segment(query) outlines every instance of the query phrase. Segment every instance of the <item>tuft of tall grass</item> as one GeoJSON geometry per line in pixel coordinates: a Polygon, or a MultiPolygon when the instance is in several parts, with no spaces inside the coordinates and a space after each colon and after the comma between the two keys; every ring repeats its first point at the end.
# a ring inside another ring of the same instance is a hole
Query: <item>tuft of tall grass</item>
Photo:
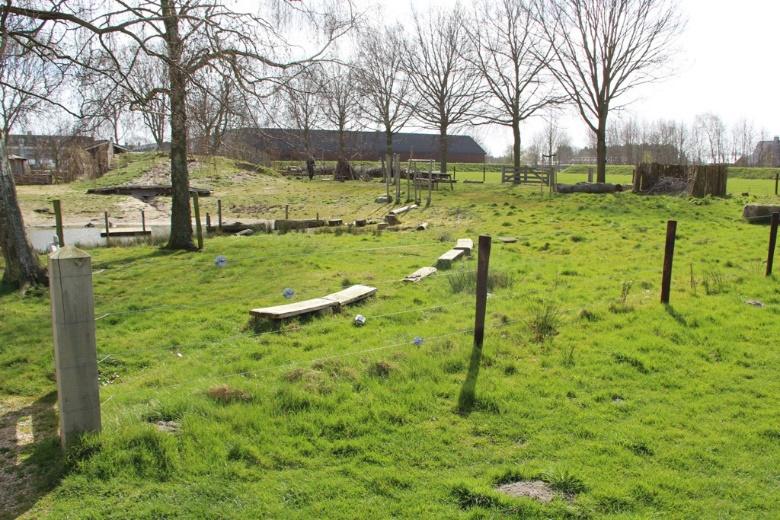
{"type": "Polygon", "coordinates": [[[552,302],[545,302],[532,309],[532,316],[528,323],[528,326],[532,334],[534,342],[541,343],[558,334],[558,329],[561,323],[560,311],[557,305],[552,302]]]}
{"type": "MultiPolygon", "coordinates": [[[[460,293],[464,292],[471,293],[475,293],[477,282],[477,273],[473,271],[457,271],[449,275],[448,279],[452,293],[460,293]]],[[[494,271],[488,273],[488,291],[492,292],[498,289],[511,288],[514,284],[514,279],[510,273],[499,271],[494,271]]]]}

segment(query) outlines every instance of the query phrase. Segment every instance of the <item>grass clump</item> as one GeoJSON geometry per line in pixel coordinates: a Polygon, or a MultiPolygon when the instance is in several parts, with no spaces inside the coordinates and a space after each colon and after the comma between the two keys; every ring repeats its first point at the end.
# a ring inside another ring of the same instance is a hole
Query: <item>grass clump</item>
{"type": "Polygon", "coordinates": [[[253,398],[251,394],[247,392],[224,384],[210,388],[207,392],[207,395],[216,402],[223,404],[229,404],[237,402],[250,402],[253,398]]]}
{"type": "Polygon", "coordinates": [[[545,302],[532,309],[532,316],[528,323],[528,327],[532,334],[532,340],[536,343],[543,343],[548,339],[557,335],[561,322],[561,317],[559,307],[554,302],[545,302]]]}
{"type": "Polygon", "coordinates": [[[577,477],[566,468],[552,470],[547,472],[542,475],[542,479],[550,485],[554,490],[570,496],[586,492],[588,488],[581,479],[577,477]]]}
{"type": "MultiPolygon", "coordinates": [[[[450,288],[453,293],[473,293],[476,291],[477,279],[477,273],[473,271],[457,271],[448,276],[450,288]]],[[[499,289],[511,288],[514,284],[513,276],[509,273],[501,271],[489,272],[487,284],[489,293],[499,289]]]]}

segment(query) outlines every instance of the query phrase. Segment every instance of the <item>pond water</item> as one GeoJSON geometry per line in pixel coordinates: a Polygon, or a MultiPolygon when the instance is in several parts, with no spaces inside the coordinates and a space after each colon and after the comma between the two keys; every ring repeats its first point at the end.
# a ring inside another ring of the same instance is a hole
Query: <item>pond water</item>
{"type": "MultiPolygon", "coordinates": [[[[94,247],[106,245],[106,238],[99,236],[103,228],[93,227],[66,227],[63,229],[65,244],[83,247],[94,247]]],[[[49,246],[55,239],[56,235],[56,231],[54,227],[35,227],[27,229],[27,234],[34,248],[40,252],[44,252],[48,250],[49,246]]],[[[146,228],[152,230],[152,238],[157,239],[164,239],[168,237],[169,233],[169,226],[149,226],[146,228]]],[[[129,243],[136,242],[142,239],[142,236],[128,237],[110,237],[111,243],[129,243]]],[[[123,228],[115,228],[117,231],[123,228]]]]}

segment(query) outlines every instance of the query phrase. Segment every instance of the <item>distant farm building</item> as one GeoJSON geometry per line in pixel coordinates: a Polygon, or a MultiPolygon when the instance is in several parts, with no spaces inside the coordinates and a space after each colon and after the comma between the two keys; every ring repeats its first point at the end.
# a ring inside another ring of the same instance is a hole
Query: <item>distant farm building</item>
{"type": "Polygon", "coordinates": [[[752,165],[766,167],[780,167],[780,136],[775,136],[773,140],[769,140],[759,141],[751,157],[751,161],[752,165]]]}
{"type": "Polygon", "coordinates": [[[14,172],[17,184],[36,184],[51,183],[55,177],[59,182],[67,182],[80,178],[93,178],[102,176],[111,169],[115,155],[126,152],[128,148],[106,140],[96,140],[92,137],[67,135],[37,135],[29,133],[26,134],[9,134],[8,139],[8,153],[17,158],[18,165],[11,164],[20,172],[23,167],[29,173],[23,174],[14,172]],[[19,162],[24,160],[24,166],[19,162]],[[43,181],[49,178],[49,182],[43,181]]]}
{"type": "MultiPolygon", "coordinates": [[[[311,130],[307,139],[303,131],[284,129],[252,129],[246,128],[228,132],[225,136],[221,152],[226,155],[254,162],[266,162],[280,160],[304,160],[311,157],[319,161],[336,161],[339,157],[339,133],[334,130],[311,130]]],[[[411,159],[439,159],[439,136],[435,134],[413,133],[398,133],[393,135],[393,152],[399,154],[401,162],[411,159]]],[[[372,131],[352,131],[345,134],[346,159],[353,161],[376,161],[386,152],[386,136],[384,132],[372,131]]],[[[486,152],[472,137],[461,135],[449,135],[447,161],[452,162],[482,163],[485,159],[486,152]]]]}
{"type": "Polygon", "coordinates": [[[74,147],[83,148],[95,144],[94,138],[83,136],[57,135],[40,135],[29,133],[25,134],[9,134],[7,144],[8,153],[25,158],[32,170],[46,170],[57,169],[61,158],[65,149],[74,147]]]}

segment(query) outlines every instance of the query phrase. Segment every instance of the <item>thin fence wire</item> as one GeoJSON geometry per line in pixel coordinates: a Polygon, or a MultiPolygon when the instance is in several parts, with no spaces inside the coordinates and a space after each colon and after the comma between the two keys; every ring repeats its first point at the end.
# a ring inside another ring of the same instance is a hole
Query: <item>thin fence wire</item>
{"type": "MultiPolygon", "coordinates": [[[[132,354],[141,354],[149,352],[157,352],[162,353],[168,351],[175,350],[177,354],[203,347],[217,346],[241,338],[249,340],[269,335],[284,335],[289,334],[294,331],[283,329],[258,332],[251,332],[246,330],[238,331],[233,335],[218,341],[203,341],[190,344],[180,345],[172,345],[147,347],[138,349],[134,347],[132,354]]],[[[401,311],[372,315],[371,314],[365,315],[366,320],[376,320],[410,314],[441,311],[473,304],[473,299],[468,299],[463,301],[451,304],[422,307],[401,311]]],[[[117,358],[122,356],[122,354],[116,353],[105,353],[99,364],[111,358],[117,358]]],[[[490,301],[499,300],[506,297],[491,295],[490,301]]]]}
{"type": "MultiPolygon", "coordinates": [[[[324,356],[306,360],[301,360],[274,366],[260,368],[255,370],[235,372],[226,374],[212,374],[190,381],[155,387],[155,391],[168,391],[188,385],[196,384],[201,385],[205,382],[211,381],[215,382],[237,377],[256,378],[262,374],[308,366],[327,361],[393,349],[415,347],[420,348],[422,344],[418,345],[412,337],[406,340],[373,347],[324,356]]],[[[468,328],[430,337],[424,338],[424,344],[428,345],[439,340],[469,333],[473,333],[474,328],[468,328]]],[[[507,321],[491,326],[487,329],[489,333],[526,321],[521,319],[507,321]]],[[[111,399],[113,395],[104,401],[104,403],[111,399]]]]}
{"type": "MultiPolygon", "coordinates": [[[[162,310],[175,310],[194,309],[203,307],[224,305],[224,299],[211,300],[185,304],[166,304],[154,305],[138,309],[112,310],[99,310],[94,321],[99,321],[111,316],[115,316],[139,314],[162,310]]],[[[476,273],[476,270],[467,270],[459,269],[445,274],[438,272],[428,277],[430,279],[444,279],[456,276],[462,276],[476,273]]],[[[381,285],[390,284],[397,284],[405,281],[403,277],[396,277],[377,281],[369,280],[368,283],[372,286],[378,286],[377,289],[382,289],[381,285]]],[[[269,293],[266,291],[259,295],[242,296],[242,299],[249,300],[261,300],[267,298],[269,293]]],[[[292,301],[288,303],[296,303],[292,301]]],[[[391,287],[394,289],[398,287],[391,287]]]]}

